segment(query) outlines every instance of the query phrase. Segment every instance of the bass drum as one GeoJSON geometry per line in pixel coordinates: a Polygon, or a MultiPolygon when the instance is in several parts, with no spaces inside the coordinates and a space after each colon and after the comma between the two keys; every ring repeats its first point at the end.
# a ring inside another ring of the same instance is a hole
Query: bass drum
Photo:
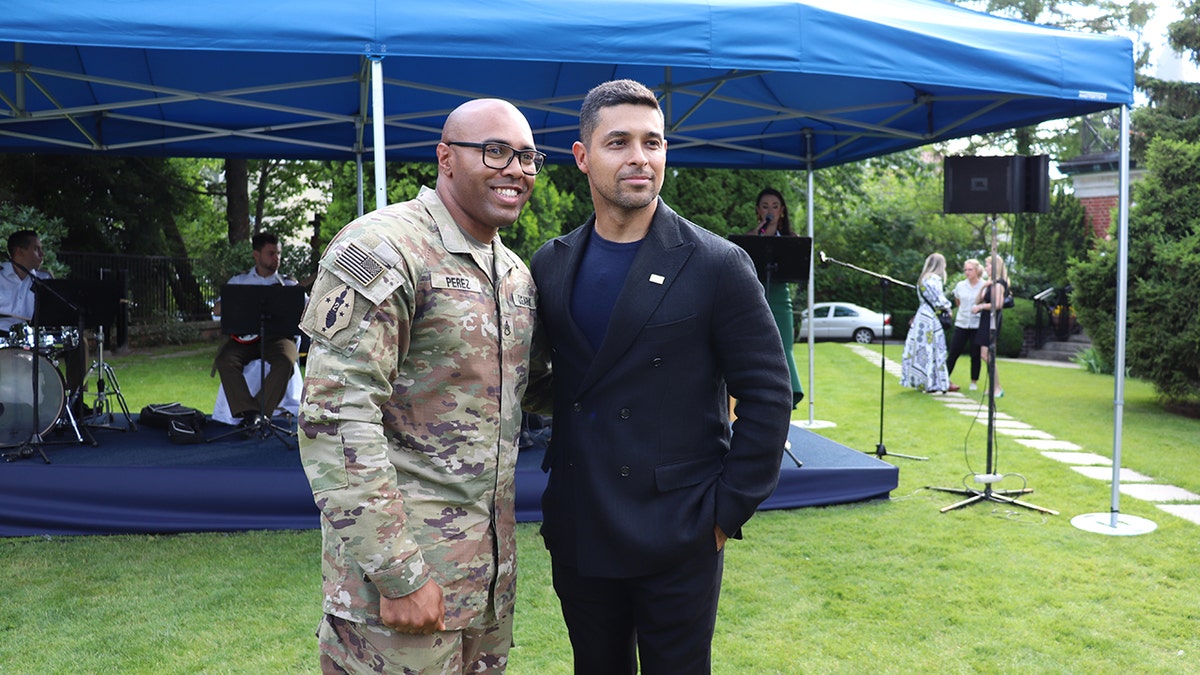
{"type": "Polygon", "coordinates": [[[18,445],[30,439],[34,433],[33,376],[34,364],[36,359],[38,375],[37,433],[44,435],[52,430],[65,409],[65,382],[57,367],[45,357],[23,349],[15,348],[0,349],[0,445],[18,445]]]}

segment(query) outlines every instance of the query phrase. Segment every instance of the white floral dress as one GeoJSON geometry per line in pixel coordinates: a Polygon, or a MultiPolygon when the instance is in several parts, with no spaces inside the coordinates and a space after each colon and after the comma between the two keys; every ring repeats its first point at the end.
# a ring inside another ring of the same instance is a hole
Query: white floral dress
{"type": "Polygon", "coordinates": [[[902,358],[901,385],[924,391],[946,391],[950,384],[946,363],[948,350],[943,328],[933,308],[950,308],[952,303],[944,296],[942,279],[936,275],[930,275],[917,287],[919,308],[908,332],[902,358]]]}

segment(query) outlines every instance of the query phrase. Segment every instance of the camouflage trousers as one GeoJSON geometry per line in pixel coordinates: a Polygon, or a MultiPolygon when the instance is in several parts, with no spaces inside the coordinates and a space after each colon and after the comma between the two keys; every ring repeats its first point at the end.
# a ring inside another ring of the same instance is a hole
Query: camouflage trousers
{"type": "Polygon", "coordinates": [[[322,672],[326,674],[368,674],[447,675],[503,673],[508,661],[508,653],[512,643],[512,614],[506,618],[477,627],[439,632],[432,635],[414,635],[404,634],[379,626],[359,624],[335,616],[325,615],[317,632],[322,672]]]}

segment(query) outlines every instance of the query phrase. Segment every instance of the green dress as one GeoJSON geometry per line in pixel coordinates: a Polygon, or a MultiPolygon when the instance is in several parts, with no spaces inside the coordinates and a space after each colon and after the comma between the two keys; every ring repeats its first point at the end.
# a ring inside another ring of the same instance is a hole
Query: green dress
{"type": "Polygon", "coordinates": [[[793,397],[793,409],[803,399],[804,394],[796,366],[793,352],[794,332],[794,324],[793,305],[790,284],[783,282],[771,282],[767,291],[767,299],[779,331],[783,344],[786,361],[789,372],[793,397]]]}

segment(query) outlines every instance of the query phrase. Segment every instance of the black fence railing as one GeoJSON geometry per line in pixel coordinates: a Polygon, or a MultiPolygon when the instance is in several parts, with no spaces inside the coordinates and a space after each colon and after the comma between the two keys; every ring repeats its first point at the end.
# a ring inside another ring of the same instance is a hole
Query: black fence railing
{"type": "Polygon", "coordinates": [[[211,280],[200,277],[193,259],[158,256],[143,256],[62,251],[56,257],[71,268],[68,278],[82,280],[103,280],[116,279],[123,290],[123,319],[132,325],[178,321],[197,321],[211,318],[211,306],[220,287],[211,280]]]}

